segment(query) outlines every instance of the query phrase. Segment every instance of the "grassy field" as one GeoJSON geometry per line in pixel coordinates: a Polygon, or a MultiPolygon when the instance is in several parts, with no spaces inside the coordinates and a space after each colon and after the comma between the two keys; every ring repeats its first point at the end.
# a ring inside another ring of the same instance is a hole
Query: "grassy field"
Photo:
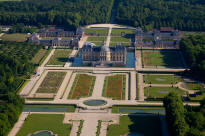
{"type": "Polygon", "coordinates": [[[51,57],[47,64],[48,65],[63,65],[67,62],[68,58],[71,53],[71,50],[67,49],[62,50],[64,49],[57,49],[51,57]]]}
{"type": "Polygon", "coordinates": [[[87,34],[101,35],[108,35],[108,30],[110,29],[106,28],[98,28],[100,29],[94,28],[88,28],[90,29],[86,28],[88,29],[84,29],[84,33],[87,34]]]}
{"type": "Polygon", "coordinates": [[[4,34],[0,39],[2,39],[4,41],[12,41],[19,42],[23,42],[27,40],[27,34],[13,33],[15,34],[4,34]]]}
{"type": "Polygon", "coordinates": [[[28,116],[19,132],[18,131],[17,136],[26,136],[30,134],[34,133],[38,131],[45,130],[51,131],[59,136],[66,136],[70,135],[71,130],[72,126],[71,124],[63,124],[64,115],[50,114],[32,114],[28,116]]]}
{"type": "Polygon", "coordinates": [[[176,91],[178,94],[183,95],[186,93],[184,91],[174,87],[145,87],[144,90],[144,95],[148,98],[163,98],[171,92],[176,91]]]}
{"type": "Polygon", "coordinates": [[[177,51],[143,51],[143,58],[144,66],[151,66],[155,67],[159,66],[168,67],[183,67],[183,63],[181,57],[177,51]]]}
{"type": "Polygon", "coordinates": [[[44,49],[40,49],[36,55],[32,58],[31,62],[34,64],[39,64],[39,63],[44,56],[45,56],[48,51],[49,50],[44,49]]]}
{"type": "Polygon", "coordinates": [[[63,81],[64,78],[66,74],[66,72],[48,72],[45,78],[39,87],[37,91],[37,93],[56,93],[58,90],[63,81]]]}
{"type": "Polygon", "coordinates": [[[158,117],[156,116],[142,116],[138,115],[136,116],[121,116],[120,119],[120,124],[113,124],[108,126],[107,136],[123,136],[131,133],[132,134],[139,134],[145,136],[161,136],[162,134],[161,135],[160,121],[158,117]]]}
{"type": "Polygon", "coordinates": [[[150,84],[176,84],[181,81],[183,80],[179,77],[175,75],[152,75],[148,74],[150,75],[146,74],[148,75],[143,75],[143,77],[144,83],[148,84],[152,83],[150,84]]]}
{"type": "Polygon", "coordinates": [[[120,100],[124,100],[125,98],[126,81],[126,75],[122,75],[118,74],[119,75],[109,76],[105,77],[103,92],[103,96],[105,97],[109,97],[113,99],[120,100]]]}
{"type": "Polygon", "coordinates": [[[98,46],[102,46],[103,44],[102,40],[101,42],[97,41],[93,41],[90,43],[93,43],[98,46]]]}
{"type": "Polygon", "coordinates": [[[135,30],[133,29],[112,29],[111,35],[122,35],[120,34],[126,32],[124,33],[130,35],[131,34],[135,34],[135,30]]]}
{"type": "Polygon", "coordinates": [[[70,92],[68,98],[71,99],[78,99],[82,97],[87,97],[92,95],[93,90],[95,82],[96,77],[95,76],[91,76],[86,74],[77,74],[75,80],[73,84],[70,92]]]}
{"type": "Polygon", "coordinates": [[[114,46],[122,44],[122,45],[127,46],[131,46],[131,45],[130,41],[129,43],[125,42],[119,43],[121,42],[110,42],[110,45],[108,46],[114,46]]]}
{"type": "Polygon", "coordinates": [[[185,83],[185,87],[188,89],[193,90],[200,90],[205,87],[201,84],[199,83],[193,83],[189,82],[191,83],[185,83]]]}
{"type": "Polygon", "coordinates": [[[87,40],[88,41],[100,41],[101,42],[106,41],[107,37],[101,37],[89,36],[87,40]]]}
{"type": "Polygon", "coordinates": [[[125,42],[129,42],[130,43],[131,42],[131,38],[123,37],[111,37],[111,42],[119,42],[117,43],[125,42]]]}

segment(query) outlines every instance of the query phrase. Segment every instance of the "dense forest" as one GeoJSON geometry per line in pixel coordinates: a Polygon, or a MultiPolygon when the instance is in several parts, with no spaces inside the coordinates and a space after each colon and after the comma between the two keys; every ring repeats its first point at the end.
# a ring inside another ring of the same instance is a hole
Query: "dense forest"
{"type": "Polygon", "coordinates": [[[96,23],[104,23],[109,22],[112,7],[114,0],[22,0],[24,1],[16,2],[1,2],[0,7],[0,25],[13,25],[19,23],[23,23],[26,25],[34,25],[38,26],[47,25],[52,25],[63,26],[72,29],[74,29],[80,25],[84,25],[96,23]]]}
{"type": "Polygon", "coordinates": [[[204,81],[205,80],[204,76],[205,78],[205,35],[203,34],[198,34],[200,35],[195,35],[182,39],[180,44],[180,48],[184,56],[187,63],[190,67],[191,71],[190,72],[192,77],[195,77],[199,79],[204,81]]]}
{"type": "Polygon", "coordinates": [[[18,90],[19,89],[17,89],[24,80],[27,77],[32,73],[34,69],[34,65],[30,61],[32,57],[36,54],[41,47],[42,46],[36,46],[31,44],[25,43],[3,42],[1,42],[0,45],[0,77],[0,136],[6,136],[15,123],[18,119],[19,116],[23,109],[24,100],[20,98],[20,96],[16,94],[18,90]]]}
{"type": "Polygon", "coordinates": [[[117,10],[116,21],[119,23],[134,26],[139,26],[143,28],[145,30],[149,30],[153,28],[166,27],[168,26],[173,27],[180,30],[195,31],[204,31],[205,29],[205,22],[204,24],[205,16],[205,1],[203,0],[118,0],[118,5],[117,10]]]}
{"type": "Polygon", "coordinates": [[[164,105],[166,112],[166,117],[169,130],[170,134],[174,136],[205,136],[205,99],[201,101],[201,103],[200,107],[198,107],[184,106],[182,100],[181,95],[180,97],[177,93],[173,92],[174,93],[170,93],[164,100],[164,105]]]}

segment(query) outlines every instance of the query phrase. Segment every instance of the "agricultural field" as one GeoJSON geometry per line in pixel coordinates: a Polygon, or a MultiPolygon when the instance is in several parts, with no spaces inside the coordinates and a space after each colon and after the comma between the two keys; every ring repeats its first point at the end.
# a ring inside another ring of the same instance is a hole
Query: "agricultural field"
{"type": "Polygon", "coordinates": [[[145,87],[144,90],[144,95],[148,98],[152,98],[156,99],[154,98],[158,99],[159,97],[159,99],[163,98],[169,94],[171,92],[175,91],[177,93],[181,95],[185,95],[186,93],[182,90],[178,88],[174,87],[145,87]]]}
{"type": "Polygon", "coordinates": [[[177,83],[182,81],[182,80],[179,76],[173,75],[161,75],[157,74],[159,75],[145,74],[147,75],[143,75],[143,77],[144,83],[148,84],[152,83],[150,84],[177,84],[177,83]]]}
{"type": "Polygon", "coordinates": [[[91,76],[86,74],[77,74],[74,82],[72,86],[71,90],[69,94],[68,99],[78,99],[82,97],[87,97],[92,95],[93,90],[95,82],[96,77],[95,76],[91,76]]]}
{"type": "Polygon", "coordinates": [[[135,29],[112,29],[111,35],[122,35],[120,34],[125,33],[125,35],[134,35],[135,33],[135,29]]]}
{"type": "Polygon", "coordinates": [[[4,34],[3,37],[2,35],[0,39],[2,39],[2,41],[7,41],[20,42],[25,42],[27,39],[27,34],[13,33],[15,34],[4,34]]]}
{"type": "Polygon", "coordinates": [[[129,116],[125,115],[127,116],[121,116],[120,119],[120,124],[113,124],[108,126],[107,136],[112,136],[129,135],[137,135],[142,136],[140,135],[147,136],[162,136],[161,131],[160,124],[160,120],[158,116],[148,116],[150,115],[145,116],[135,115],[137,116],[127,115],[129,116]]]}
{"type": "Polygon", "coordinates": [[[58,90],[61,85],[66,74],[66,72],[48,72],[46,76],[43,81],[39,87],[37,91],[37,93],[57,93],[58,90]]]}
{"type": "Polygon", "coordinates": [[[60,114],[32,114],[28,116],[19,132],[18,131],[17,136],[26,136],[42,130],[47,130],[52,132],[60,136],[66,136],[70,135],[71,130],[72,126],[71,124],[63,124],[64,115],[60,114]]]}
{"type": "Polygon", "coordinates": [[[109,76],[105,77],[104,85],[103,90],[103,95],[104,97],[108,97],[116,100],[125,100],[125,96],[126,84],[126,75],[122,75],[118,74],[118,75],[109,76]]]}
{"type": "Polygon", "coordinates": [[[71,54],[72,50],[68,49],[59,49],[55,50],[54,54],[53,54],[47,64],[48,65],[64,65],[68,60],[69,55],[71,54]]]}
{"type": "Polygon", "coordinates": [[[174,67],[184,67],[182,59],[179,53],[180,52],[174,51],[143,51],[142,53],[143,59],[143,63],[144,67],[149,66],[155,67],[157,68],[158,66],[167,67],[173,68],[174,67]]]}
{"type": "Polygon", "coordinates": [[[109,35],[108,34],[109,29],[107,28],[86,28],[88,29],[84,29],[84,33],[90,35],[97,35],[95,36],[99,35],[100,37],[100,35],[105,36],[109,35]]]}

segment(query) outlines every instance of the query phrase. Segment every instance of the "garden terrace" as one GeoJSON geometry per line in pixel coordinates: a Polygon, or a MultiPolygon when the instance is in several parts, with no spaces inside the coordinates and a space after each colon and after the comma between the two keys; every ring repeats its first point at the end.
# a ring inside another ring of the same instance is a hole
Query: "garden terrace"
{"type": "Polygon", "coordinates": [[[174,92],[174,91],[182,96],[186,94],[185,91],[182,90],[178,88],[174,87],[145,87],[144,90],[144,94],[146,98],[147,96],[147,99],[161,99],[168,95],[170,92],[174,92]]]}
{"type": "Polygon", "coordinates": [[[179,51],[154,51],[150,50],[148,51],[142,51],[143,60],[143,64],[141,64],[145,67],[164,67],[175,68],[184,67],[182,59],[179,53],[179,51]]]}
{"type": "Polygon", "coordinates": [[[37,91],[37,93],[56,93],[61,85],[66,74],[66,72],[48,72],[45,78],[39,87],[37,91]]]}
{"type": "Polygon", "coordinates": [[[128,135],[136,135],[153,136],[161,136],[160,120],[158,116],[148,116],[150,115],[145,116],[141,115],[142,116],[138,115],[132,116],[134,115],[131,115],[127,116],[121,116],[120,119],[120,124],[113,124],[108,126],[107,136],[111,136],[128,135]],[[149,131],[148,129],[149,127],[149,131]]]}
{"type": "Polygon", "coordinates": [[[54,54],[53,54],[47,64],[48,65],[64,65],[68,60],[69,55],[71,54],[71,50],[67,49],[59,49],[55,50],[54,54]]]}
{"type": "Polygon", "coordinates": [[[28,36],[26,35],[28,34],[13,33],[15,34],[4,34],[0,39],[2,39],[2,41],[7,41],[18,42],[22,42],[26,41],[28,36]]]}
{"type": "Polygon", "coordinates": [[[110,29],[106,28],[86,28],[88,29],[84,29],[84,33],[87,35],[94,36],[107,36],[108,34],[108,30],[110,29]]]}
{"type": "Polygon", "coordinates": [[[144,83],[149,84],[177,84],[177,83],[182,81],[182,80],[179,76],[173,75],[161,75],[159,74],[155,75],[149,74],[145,74],[147,75],[143,75],[143,77],[144,83]]]}
{"type": "Polygon", "coordinates": [[[69,94],[68,99],[78,99],[82,97],[87,97],[92,95],[93,90],[96,78],[95,76],[91,76],[86,74],[77,74],[71,89],[69,94]]]}
{"type": "Polygon", "coordinates": [[[105,97],[109,97],[113,99],[120,100],[125,100],[125,96],[126,84],[126,75],[122,75],[118,74],[119,75],[106,76],[105,78],[103,90],[103,96],[105,97]]]}
{"type": "Polygon", "coordinates": [[[17,136],[26,136],[30,134],[32,134],[39,131],[46,130],[50,131],[59,136],[66,136],[70,135],[71,130],[72,126],[71,124],[63,124],[64,115],[56,114],[32,114],[28,116],[19,132],[18,131],[17,136]]]}
{"type": "Polygon", "coordinates": [[[135,35],[135,29],[112,29],[111,35],[114,36],[121,36],[125,34],[127,36],[131,36],[135,35]]]}

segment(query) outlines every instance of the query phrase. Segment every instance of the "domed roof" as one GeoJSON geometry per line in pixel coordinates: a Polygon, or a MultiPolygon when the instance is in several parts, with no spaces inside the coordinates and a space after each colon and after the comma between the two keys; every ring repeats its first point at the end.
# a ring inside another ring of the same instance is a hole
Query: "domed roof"
{"type": "Polygon", "coordinates": [[[110,48],[108,46],[104,45],[101,47],[101,50],[105,52],[109,52],[110,50],[110,48]]]}

